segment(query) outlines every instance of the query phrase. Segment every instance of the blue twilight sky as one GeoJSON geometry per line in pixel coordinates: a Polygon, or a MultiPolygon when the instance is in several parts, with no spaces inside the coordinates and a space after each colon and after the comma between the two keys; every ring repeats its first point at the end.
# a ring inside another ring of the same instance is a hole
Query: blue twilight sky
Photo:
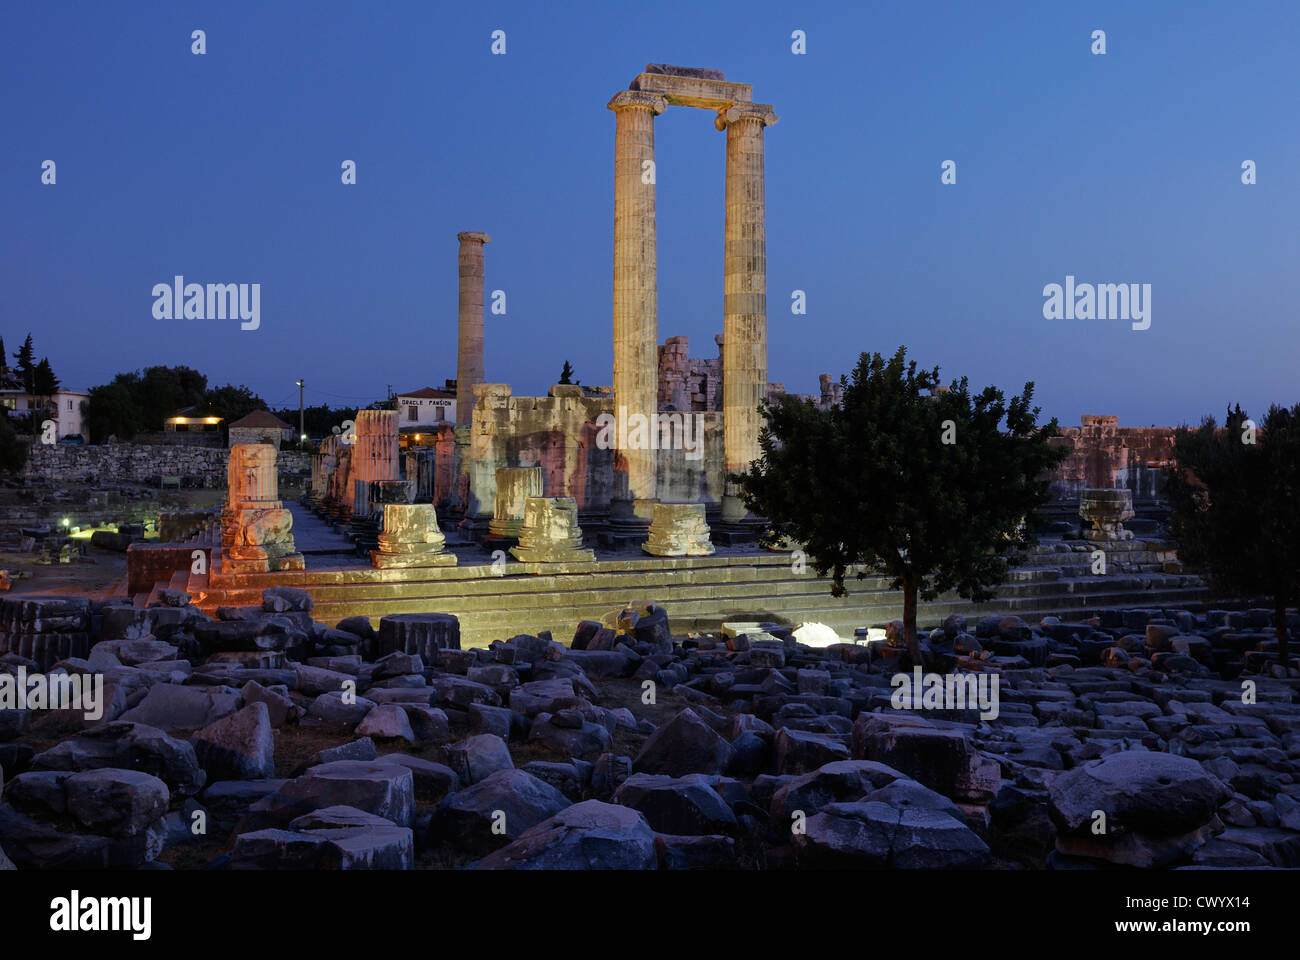
{"type": "MultiPolygon", "coordinates": [[[[719,68],[773,106],[781,121],[766,131],[770,380],[813,393],[819,372],[846,373],[862,350],[890,353],[902,342],[920,362],[1014,391],[1032,378],[1045,413],[1071,425],[1084,413],[1117,414],[1125,425],[1192,423],[1234,401],[1260,414],[1269,402],[1296,403],[1300,266],[1300,3],[1287,2],[1157,3],[703,3],[193,2],[2,0],[0,15],[0,333],[11,353],[29,330],[67,387],[85,388],[142,365],[189,363],[214,383],[246,383],[273,406],[297,404],[296,378],[306,377],[308,404],[360,402],[456,376],[457,231],[488,231],[487,289],[507,292],[507,315],[487,317],[486,374],[524,394],[543,393],[567,358],[584,384],[610,383],[613,117],[604,104],[650,62],[719,68]],[[151,288],[179,273],[196,282],[261,282],[261,330],[242,333],[236,321],[154,320],[151,288]],[[1152,284],[1152,326],[1139,332],[1122,320],[1044,320],[1042,287],[1070,274],[1082,281],[1152,284]],[[790,315],[793,289],[807,291],[807,316],[790,315]],[[957,185],[940,184],[941,162],[957,161],[957,185]],[[190,54],[193,29],[206,30],[207,55],[190,54]],[[491,55],[492,30],[506,30],[507,55],[491,55]],[[1091,31],[1106,30],[1107,54],[1091,55],[1091,31]],[[357,185],[340,184],[342,161],[357,162],[357,185]],[[44,160],[57,161],[57,184],[40,184],[44,160]],[[807,55],[791,53],[792,30],[806,31],[807,55]],[[1242,161],[1257,163],[1257,185],[1241,184],[1242,161]]],[[[692,355],[712,357],[722,324],[724,138],[705,111],[672,108],[657,120],[660,336],[689,335],[692,355]]]]}

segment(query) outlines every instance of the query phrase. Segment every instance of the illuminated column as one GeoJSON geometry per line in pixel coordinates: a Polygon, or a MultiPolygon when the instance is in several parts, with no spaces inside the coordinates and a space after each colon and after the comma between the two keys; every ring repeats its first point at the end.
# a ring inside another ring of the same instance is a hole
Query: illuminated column
{"type": "MultiPolygon", "coordinates": [[[[725,466],[728,472],[743,472],[759,455],[758,437],[762,419],[757,407],[765,397],[767,385],[764,129],[778,120],[769,105],[739,104],[720,111],[714,125],[726,132],[726,172],[725,191],[723,393],[725,466]]],[[[735,502],[725,512],[729,519],[737,518],[735,502]]]]}
{"type": "Polygon", "coordinates": [[[368,516],[371,511],[370,485],[376,482],[400,479],[398,412],[389,410],[359,410],[356,415],[355,434],[351,461],[353,488],[352,510],[355,515],[368,516]],[[358,502],[357,480],[364,484],[364,502],[358,502]]]}
{"type": "Polygon", "coordinates": [[[484,245],[491,240],[485,232],[462,232],[457,234],[459,242],[458,268],[459,278],[458,345],[456,420],[457,425],[469,425],[472,421],[472,411],[474,404],[473,386],[485,380],[484,344],[484,296],[485,292],[484,245]]]}
{"type": "MultiPolygon", "coordinates": [[[[624,90],[613,97],[607,106],[616,114],[615,161],[615,208],[613,264],[613,390],[616,415],[648,417],[648,425],[657,411],[658,377],[657,320],[657,272],[654,161],[654,118],[668,106],[663,96],[624,90]]],[[[620,501],[649,501],[655,498],[655,451],[647,448],[620,450],[627,468],[627,491],[615,493],[620,501]]],[[[637,434],[648,438],[648,430],[637,434]]]]}

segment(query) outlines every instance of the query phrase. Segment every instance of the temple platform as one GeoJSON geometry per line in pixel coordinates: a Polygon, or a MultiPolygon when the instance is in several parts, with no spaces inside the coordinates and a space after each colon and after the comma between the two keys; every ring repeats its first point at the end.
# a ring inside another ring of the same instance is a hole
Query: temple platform
{"type": "MultiPolygon", "coordinates": [[[[454,568],[375,569],[362,556],[311,555],[304,571],[233,575],[224,570],[220,546],[213,544],[209,575],[199,576],[182,570],[157,586],[187,590],[206,614],[221,606],[259,603],[263,588],[278,585],[298,586],[313,595],[314,618],[331,625],[348,616],[367,616],[376,627],[386,614],[440,612],[458,616],[464,646],[481,646],[519,634],[550,630],[557,640],[568,643],[579,620],[600,618],[634,600],[653,600],[667,607],[675,635],[718,630],[724,620],[754,620],[793,624],[819,620],[849,638],[856,627],[876,627],[902,615],[902,593],[889,590],[887,577],[847,580],[848,597],[832,598],[829,578],[819,578],[811,568],[795,574],[791,555],[750,547],[720,547],[712,557],[656,558],[639,551],[598,551],[595,561],[570,563],[522,563],[501,552],[494,556],[478,545],[449,547],[459,561],[454,568]]],[[[1031,620],[1048,614],[1083,617],[1100,607],[1183,606],[1204,602],[1209,596],[1200,578],[1182,573],[1167,543],[1136,541],[1108,545],[1107,574],[1091,574],[1091,542],[1045,540],[987,604],[975,604],[951,594],[920,604],[919,623],[932,626],[952,612],[974,617],[1010,612],[1031,620]]]]}

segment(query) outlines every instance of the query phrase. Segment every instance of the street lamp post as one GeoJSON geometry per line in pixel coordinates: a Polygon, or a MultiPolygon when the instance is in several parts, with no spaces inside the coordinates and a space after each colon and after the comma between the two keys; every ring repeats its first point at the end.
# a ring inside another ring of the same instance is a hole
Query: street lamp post
{"type": "Polygon", "coordinates": [[[295,382],[299,388],[300,398],[300,421],[299,426],[300,446],[305,440],[304,409],[303,400],[304,379],[300,379],[295,382]]]}

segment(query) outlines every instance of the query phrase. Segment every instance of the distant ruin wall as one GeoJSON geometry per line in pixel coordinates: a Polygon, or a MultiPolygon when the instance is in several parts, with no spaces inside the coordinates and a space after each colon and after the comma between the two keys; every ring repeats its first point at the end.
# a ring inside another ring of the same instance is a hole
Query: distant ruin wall
{"type": "MultiPolygon", "coordinates": [[[[182,487],[218,489],[225,487],[228,453],[227,449],[121,443],[97,445],[36,445],[31,448],[22,476],[29,481],[44,481],[53,483],[104,482],[135,483],[158,486],[164,477],[180,477],[182,487]]],[[[293,484],[296,479],[310,472],[310,455],[304,452],[281,451],[277,457],[281,484],[293,484]]]]}
{"type": "Polygon", "coordinates": [[[1054,500],[1058,502],[1077,502],[1083,490],[1090,488],[1118,488],[1131,490],[1135,502],[1163,502],[1163,471],[1172,462],[1174,427],[1120,427],[1116,416],[1084,416],[1080,427],[1063,427],[1060,437],[1052,441],[1053,445],[1067,447],[1070,456],[1050,475],[1054,500]]]}
{"type": "MultiPolygon", "coordinates": [[[[616,452],[598,447],[596,418],[615,409],[611,399],[578,397],[513,397],[505,385],[493,385],[475,408],[470,456],[497,466],[542,466],[545,496],[574,496],[584,514],[605,512],[617,493],[616,452]]],[[[1174,427],[1121,427],[1114,416],[1084,416],[1080,427],[1065,427],[1052,443],[1070,451],[1065,461],[1049,475],[1053,498],[1048,512],[1076,515],[1082,491],[1091,488],[1131,489],[1135,503],[1157,511],[1163,507],[1163,472],[1172,459],[1174,427]]],[[[723,481],[723,415],[718,411],[699,412],[704,428],[703,457],[689,460],[681,450],[661,450],[657,458],[657,495],[663,501],[715,504],[721,501],[723,481]]]]}
{"type": "MultiPolygon", "coordinates": [[[[481,398],[474,410],[470,452],[472,459],[491,462],[496,467],[541,466],[545,497],[574,496],[583,515],[604,513],[618,493],[617,451],[600,447],[597,417],[616,412],[613,399],[570,396],[514,397],[503,387],[481,398]]],[[[657,497],[666,502],[720,503],[723,492],[723,419],[720,411],[675,413],[676,418],[692,417],[692,445],[700,454],[689,457],[684,449],[660,449],[656,459],[657,497]],[[702,446],[698,446],[697,430],[703,428],[702,446]]]]}
{"type": "Polygon", "coordinates": [[[684,336],[668,337],[664,344],[658,347],[658,404],[660,409],[684,411],[716,411],[721,409],[722,357],[712,359],[692,358],[688,356],[688,338],[684,336]]]}

